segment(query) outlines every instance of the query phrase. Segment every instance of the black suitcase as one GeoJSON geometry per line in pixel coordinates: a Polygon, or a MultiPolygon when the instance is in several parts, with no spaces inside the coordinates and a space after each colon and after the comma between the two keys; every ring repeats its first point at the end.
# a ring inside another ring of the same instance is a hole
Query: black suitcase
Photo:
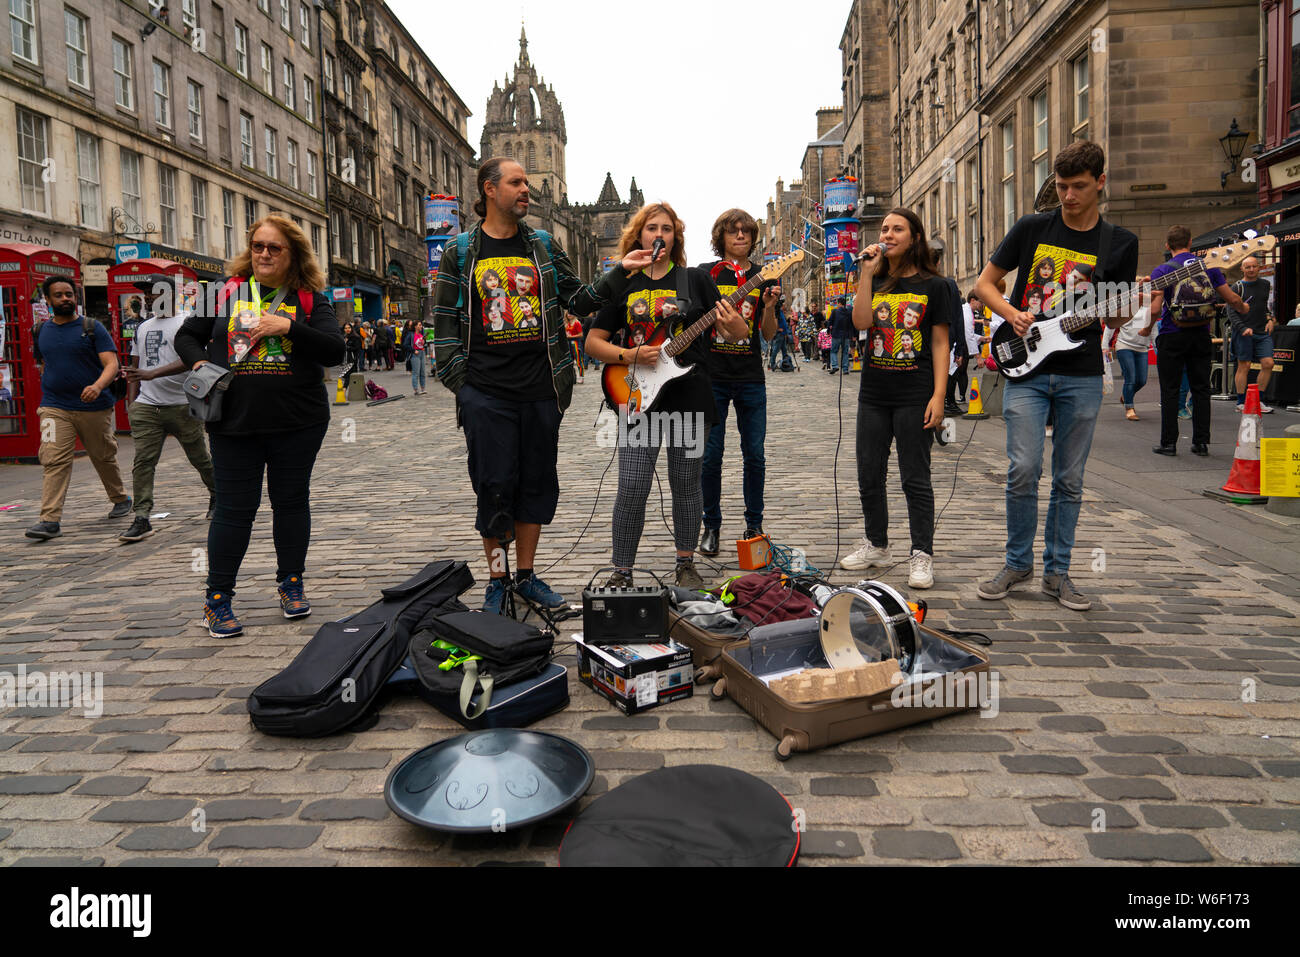
{"type": "Polygon", "coordinates": [[[475,583],[465,562],[445,560],[431,563],[402,584],[382,590],[382,599],[342,622],[325,622],[285,670],[259,685],[248,698],[248,708],[253,725],[266,734],[311,738],[341,732],[367,719],[389,678],[405,658],[413,628],[433,612],[464,610],[457,598],[475,583]]]}

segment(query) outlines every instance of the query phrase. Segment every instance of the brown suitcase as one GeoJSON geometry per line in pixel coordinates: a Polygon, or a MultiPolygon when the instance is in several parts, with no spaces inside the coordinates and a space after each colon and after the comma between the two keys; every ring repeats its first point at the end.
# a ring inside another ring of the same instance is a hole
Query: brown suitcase
{"type": "Polygon", "coordinates": [[[820,658],[823,662],[817,618],[756,627],[745,640],[728,644],[715,661],[722,674],[710,691],[715,701],[729,696],[776,737],[775,756],[784,762],[793,752],[814,750],[979,707],[979,684],[988,692],[989,657],[982,649],[918,624],[922,642],[922,664],[937,677],[913,683],[900,693],[885,691],[867,696],[801,704],[782,699],[759,676],[776,674],[820,658]],[[965,707],[953,704],[964,699],[965,707]]]}
{"type": "Polygon", "coordinates": [[[696,665],[695,682],[699,684],[719,678],[722,673],[717,663],[723,648],[742,639],[743,633],[726,635],[717,634],[697,626],[671,606],[668,610],[669,627],[667,633],[668,637],[690,648],[696,665]]]}

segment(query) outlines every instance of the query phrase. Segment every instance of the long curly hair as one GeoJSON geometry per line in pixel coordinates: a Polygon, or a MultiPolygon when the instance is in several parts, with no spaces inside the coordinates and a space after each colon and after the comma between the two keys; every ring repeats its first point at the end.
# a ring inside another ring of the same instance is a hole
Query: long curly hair
{"type": "Polygon", "coordinates": [[[227,276],[236,277],[249,277],[253,275],[251,243],[257,230],[268,225],[277,229],[285,238],[288,244],[291,261],[288,277],[288,285],[296,290],[322,291],[326,285],[326,280],[310,242],[300,227],[287,217],[272,213],[254,223],[247,233],[245,249],[225,264],[227,276]]]}
{"type": "Polygon", "coordinates": [[[649,218],[660,213],[666,213],[672,221],[674,232],[674,239],[669,255],[672,262],[680,267],[687,267],[684,239],[684,225],[671,206],[663,201],[644,205],[623,229],[615,258],[620,260],[634,249],[641,248],[641,232],[649,218]]]}
{"type": "MultiPolygon", "coordinates": [[[[899,215],[908,222],[912,241],[902,264],[902,271],[906,271],[909,266],[915,266],[919,272],[916,278],[924,279],[941,274],[926,236],[924,225],[916,213],[906,207],[894,207],[886,215],[899,215]]],[[[888,293],[893,289],[898,279],[890,274],[887,258],[881,255],[873,274],[873,293],[888,293]]]]}

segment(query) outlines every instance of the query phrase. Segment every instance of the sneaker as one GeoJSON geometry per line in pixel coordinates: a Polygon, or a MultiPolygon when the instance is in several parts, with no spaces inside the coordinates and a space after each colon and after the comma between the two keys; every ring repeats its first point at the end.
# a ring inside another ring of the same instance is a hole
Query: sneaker
{"type": "Polygon", "coordinates": [[[242,634],[242,626],[238,620],[233,614],[230,595],[216,593],[205,601],[205,619],[211,638],[232,638],[242,634]]]}
{"type": "Polygon", "coordinates": [[[133,542],[140,541],[154,533],[148,518],[137,516],[127,531],[119,536],[119,540],[126,542],[133,542]]]}
{"type": "Polygon", "coordinates": [[[298,618],[310,614],[310,603],[305,599],[303,582],[301,576],[292,576],[276,585],[281,607],[285,618],[290,619],[298,618]]]}
{"type": "Polygon", "coordinates": [[[114,504],[112,509],[107,517],[109,519],[115,519],[124,517],[132,513],[133,509],[133,503],[132,499],[129,495],[125,500],[114,504]]]}
{"type": "Polygon", "coordinates": [[[1239,403],[1235,406],[1235,410],[1240,413],[1243,413],[1245,408],[1244,403],[1239,403]]]}
{"type": "Polygon", "coordinates": [[[761,527],[750,527],[745,529],[743,536],[743,540],[746,540],[766,536],[761,527]]]}
{"type": "Polygon", "coordinates": [[[1126,418],[1130,421],[1139,421],[1139,417],[1134,408],[1128,408],[1125,414],[1126,418]]]}
{"type": "Polygon", "coordinates": [[[1178,413],[1178,418],[1186,420],[1192,418],[1192,414],[1190,410],[1183,408],[1178,413]]]}
{"type": "Polygon", "coordinates": [[[485,613],[503,615],[505,598],[505,578],[490,578],[485,593],[485,598],[481,610],[485,613]]]}
{"type": "Polygon", "coordinates": [[[1264,414],[1269,414],[1274,412],[1274,408],[1268,405],[1261,402],[1260,407],[1260,412],[1264,414]]]}
{"type": "Polygon", "coordinates": [[[608,588],[628,588],[633,587],[633,578],[631,573],[619,570],[615,570],[613,574],[606,580],[603,587],[608,588]]]}
{"type": "Polygon", "coordinates": [[[992,600],[1004,599],[1013,586],[1030,578],[1032,574],[1032,569],[1018,570],[1004,565],[1000,572],[991,580],[981,583],[978,588],[978,593],[981,598],[992,600]]]}
{"type": "Polygon", "coordinates": [[[675,584],[680,587],[692,590],[705,590],[706,584],[698,573],[693,560],[687,559],[676,564],[675,573],[675,584]]]}
{"type": "Polygon", "coordinates": [[[61,535],[61,530],[60,523],[56,522],[40,522],[28,529],[25,533],[25,537],[37,540],[48,540],[61,535]]]}
{"type": "Polygon", "coordinates": [[[861,570],[877,565],[887,564],[891,558],[889,546],[880,547],[874,546],[864,537],[859,547],[853,552],[845,556],[840,563],[840,567],[846,570],[861,570]]]}
{"type": "Polygon", "coordinates": [[[909,587],[916,589],[930,589],[933,584],[933,561],[932,556],[919,550],[913,550],[910,559],[910,568],[908,582],[909,587]]]}
{"type": "Polygon", "coordinates": [[[1048,424],[1045,428],[1045,438],[1051,438],[1054,433],[1054,426],[1048,424]]]}
{"type": "Polygon", "coordinates": [[[548,610],[555,610],[568,608],[568,600],[553,590],[540,578],[533,574],[528,578],[515,584],[517,593],[527,600],[548,610]]]}
{"type": "Polygon", "coordinates": [[[1077,590],[1067,575],[1044,575],[1042,582],[1042,592],[1057,599],[1060,604],[1073,610],[1084,611],[1091,608],[1091,601],[1077,590]]]}

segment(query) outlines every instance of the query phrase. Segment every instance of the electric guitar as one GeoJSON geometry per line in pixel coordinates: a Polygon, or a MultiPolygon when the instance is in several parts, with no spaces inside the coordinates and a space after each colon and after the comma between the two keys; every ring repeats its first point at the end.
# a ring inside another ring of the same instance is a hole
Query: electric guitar
{"type": "MultiPolygon", "coordinates": [[[[1131,293],[1126,292],[1059,317],[1035,321],[1023,337],[1018,335],[1010,322],[1003,322],[993,336],[990,345],[990,354],[1001,373],[1011,379],[1020,379],[1030,374],[1055,354],[1076,349],[1084,345],[1084,340],[1074,338],[1072,334],[1117,311],[1131,293]]],[[[1152,281],[1149,287],[1162,290],[1186,280],[1200,277],[1208,281],[1205,267],[1230,268],[1254,253],[1272,250],[1278,241],[1274,235],[1265,235],[1209,250],[1193,261],[1152,281]]]]}
{"type": "MultiPolygon", "coordinates": [[[[658,327],[645,345],[661,345],[658,361],[653,366],[607,362],[602,373],[602,384],[606,398],[614,408],[626,407],[628,417],[652,410],[665,386],[691,371],[693,364],[684,364],[676,358],[702,333],[709,329],[718,318],[716,306],[699,319],[669,339],[665,325],[658,327]]],[[[795,249],[787,255],[764,266],[726,299],[734,308],[762,283],[777,279],[792,266],[801,261],[805,255],[803,249],[795,249]]],[[[632,347],[625,352],[634,353],[636,347],[632,347]]]]}

